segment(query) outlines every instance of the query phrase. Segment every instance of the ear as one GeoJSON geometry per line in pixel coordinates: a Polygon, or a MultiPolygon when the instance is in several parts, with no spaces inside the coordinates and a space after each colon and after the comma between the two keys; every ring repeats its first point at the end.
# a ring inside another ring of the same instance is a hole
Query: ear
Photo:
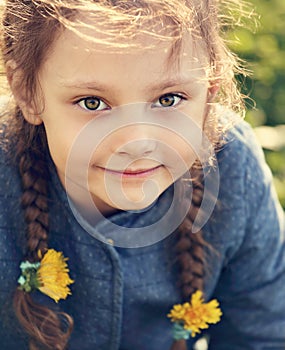
{"type": "Polygon", "coordinates": [[[6,67],[6,73],[8,82],[16,103],[20,108],[23,114],[25,119],[31,124],[35,125],[39,125],[43,122],[41,118],[36,112],[35,102],[29,101],[28,102],[27,95],[22,83],[23,79],[23,74],[21,70],[17,66],[16,62],[13,60],[9,60],[6,64],[5,69],[6,67]]]}
{"type": "Polygon", "coordinates": [[[218,92],[220,87],[219,85],[219,81],[217,80],[211,82],[209,87],[208,90],[208,98],[207,102],[212,102],[215,98],[218,92]]]}

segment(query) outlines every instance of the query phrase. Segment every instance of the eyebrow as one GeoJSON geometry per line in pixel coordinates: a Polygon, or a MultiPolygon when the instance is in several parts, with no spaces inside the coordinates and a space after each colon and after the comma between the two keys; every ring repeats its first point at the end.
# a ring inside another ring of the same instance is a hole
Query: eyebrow
{"type": "Polygon", "coordinates": [[[194,84],[195,80],[196,79],[190,78],[182,78],[181,76],[181,78],[165,80],[155,84],[151,84],[147,85],[146,89],[160,90],[164,90],[168,88],[176,86],[185,85],[194,84]]]}
{"type": "MultiPolygon", "coordinates": [[[[90,90],[94,90],[102,92],[111,91],[109,90],[114,90],[114,86],[110,85],[110,86],[103,84],[99,82],[93,81],[87,82],[89,81],[81,81],[77,80],[79,81],[68,81],[66,82],[62,81],[60,85],[63,87],[68,88],[85,89],[90,90]]],[[[198,80],[196,79],[190,78],[186,78],[180,77],[182,78],[169,79],[156,83],[152,83],[148,84],[145,88],[146,91],[150,90],[159,91],[175,86],[184,85],[194,84],[194,82],[198,80]]]]}

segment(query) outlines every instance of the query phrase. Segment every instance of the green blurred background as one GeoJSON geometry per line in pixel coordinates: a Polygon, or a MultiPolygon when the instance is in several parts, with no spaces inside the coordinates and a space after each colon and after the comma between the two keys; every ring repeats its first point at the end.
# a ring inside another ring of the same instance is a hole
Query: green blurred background
{"type": "Polygon", "coordinates": [[[274,177],[274,182],[282,205],[285,210],[285,0],[250,0],[249,2],[257,14],[258,26],[249,24],[249,29],[240,27],[229,33],[230,47],[241,57],[248,62],[246,65],[252,72],[251,78],[240,78],[241,87],[243,92],[251,97],[255,102],[255,106],[252,101],[248,100],[247,105],[248,111],[245,119],[255,128],[257,136],[263,147],[267,161],[272,170],[274,177]]]}

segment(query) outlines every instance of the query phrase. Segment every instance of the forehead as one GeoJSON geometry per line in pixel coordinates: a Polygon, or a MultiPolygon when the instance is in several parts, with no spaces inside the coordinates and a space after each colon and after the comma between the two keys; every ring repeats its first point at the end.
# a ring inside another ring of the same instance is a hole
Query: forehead
{"type": "Polygon", "coordinates": [[[142,79],[146,74],[150,74],[154,80],[166,75],[172,77],[182,73],[186,74],[190,73],[194,76],[200,76],[205,74],[207,63],[205,52],[202,42],[194,41],[190,33],[185,33],[183,37],[178,40],[169,33],[165,29],[157,27],[157,31],[152,35],[144,32],[140,30],[131,37],[127,37],[119,32],[114,36],[113,28],[106,25],[97,27],[94,23],[89,21],[89,26],[77,30],[65,29],[58,36],[53,44],[45,62],[42,68],[57,72],[58,78],[68,79],[81,75],[85,77],[95,74],[108,77],[112,72],[120,70],[125,78],[130,78],[131,74],[135,73],[138,78],[142,79]]]}

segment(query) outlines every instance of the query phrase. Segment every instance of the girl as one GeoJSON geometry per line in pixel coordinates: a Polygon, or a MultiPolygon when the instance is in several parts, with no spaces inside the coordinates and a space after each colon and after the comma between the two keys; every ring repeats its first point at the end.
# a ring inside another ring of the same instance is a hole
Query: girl
{"type": "Polygon", "coordinates": [[[134,0],[6,0],[3,17],[2,40],[3,61],[16,108],[5,113],[1,126],[1,167],[0,304],[1,313],[0,336],[2,349],[76,349],[125,350],[192,349],[200,331],[192,325],[201,317],[200,328],[208,327],[201,321],[218,322],[206,331],[210,350],[285,349],[285,263],[283,215],[271,185],[271,176],[249,127],[229,110],[241,111],[241,99],[234,82],[234,73],[238,68],[235,58],[227,49],[220,35],[228,12],[234,10],[235,1],[197,0],[176,1],[134,0]],[[217,298],[222,311],[217,310],[217,302],[202,304],[201,292],[206,300],[217,298]],[[188,301],[192,302],[169,310],[176,304],[188,301]]]}

